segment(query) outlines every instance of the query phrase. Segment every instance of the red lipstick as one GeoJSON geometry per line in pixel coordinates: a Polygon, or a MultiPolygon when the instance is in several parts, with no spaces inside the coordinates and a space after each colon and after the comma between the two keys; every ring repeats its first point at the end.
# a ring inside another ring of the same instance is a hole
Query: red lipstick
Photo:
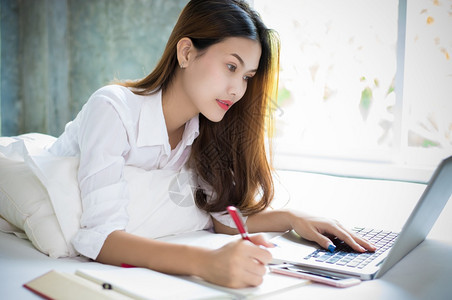
{"type": "Polygon", "coordinates": [[[222,109],[226,111],[232,106],[233,102],[228,100],[224,100],[216,99],[217,103],[222,109]]]}

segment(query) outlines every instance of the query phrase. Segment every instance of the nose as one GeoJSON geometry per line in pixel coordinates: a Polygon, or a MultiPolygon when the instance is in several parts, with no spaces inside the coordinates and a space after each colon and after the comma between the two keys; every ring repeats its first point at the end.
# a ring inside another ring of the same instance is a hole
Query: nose
{"type": "Polygon", "coordinates": [[[242,98],[242,97],[246,91],[247,85],[246,81],[244,81],[241,77],[240,80],[232,80],[229,86],[228,94],[233,98],[234,102],[237,101],[242,98]]]}

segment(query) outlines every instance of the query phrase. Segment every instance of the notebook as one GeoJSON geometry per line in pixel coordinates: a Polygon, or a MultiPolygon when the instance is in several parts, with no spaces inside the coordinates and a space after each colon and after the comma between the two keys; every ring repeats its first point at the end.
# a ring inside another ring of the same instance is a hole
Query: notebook
{"type": "Polygon", "coordinates": [[[278,247],[271,249],[274,264],[288,264],[293,265],[304,271],[318,274],[322,276],[331,276],[354,277],[364,280],[369,280],[380,277],[413,249],[423,241],[433,226],[452,193],[452,155],[442,161],[433,174],[427,186],[403,227],[400,233],[388,231],[357,227],[353,229],[356,233],[369,239],[377,245],[377,251],[359,254],[354,252],[338,239],[334,241],[337,247],[333,253],[320,249],[317,244],[304,240],[292,231],[286,233],[272,240],[278,247]]]}

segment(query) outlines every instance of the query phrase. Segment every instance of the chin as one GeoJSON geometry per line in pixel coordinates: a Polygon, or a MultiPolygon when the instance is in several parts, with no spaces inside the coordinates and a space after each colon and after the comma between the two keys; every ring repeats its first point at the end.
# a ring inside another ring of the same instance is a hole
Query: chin
{"type": "Polygon", "coordinates": [[[210,121],[216,123],[217,123],[223,120],[223,119],[225,115],[225,111],[224,113],[220,113],[216,112],[218,113],[202,113],[204,117],[205,117],[210,121]]]}
{"type": "Polygon", "coordinates": [[[221,122],[224,116],[225,115],[219,116],[213,116],[203,115],[210,121],[216,123],[221,122]]]}

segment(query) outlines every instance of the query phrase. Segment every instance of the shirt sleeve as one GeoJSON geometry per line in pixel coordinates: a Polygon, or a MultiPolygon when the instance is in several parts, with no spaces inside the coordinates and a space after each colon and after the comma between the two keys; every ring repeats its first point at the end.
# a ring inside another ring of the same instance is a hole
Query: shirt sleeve
{"type": "Polygon", "coordinates": [[[124,230],[128,222],[127,206],[128,202],[128,194],[127,183],[122,176],[125,163],[124,157],[130,149],[127,132],[113,101],[108,95],[99,93],[91,97],[83,111],[79,125],[78,143],[80,148],[80,162],[78,176],[82,202],[82,214],[80,222],[81,227],[72,240],[75,249],[84,256],[95,259],[98,255],[108,235],[115,230],[124,230]]]}
{"type": "MultiPolygon", "coordinates": [[[[213,212],[209,214],[216,220],[222,224],[231,228],[237,228],[233,220],[227,211],[222,211],[224,212],[218,212],[215,213],[213,212]]],[[[242,218],[244,223],[246,224],[248,216],[243,216],[242,218]]]]}

